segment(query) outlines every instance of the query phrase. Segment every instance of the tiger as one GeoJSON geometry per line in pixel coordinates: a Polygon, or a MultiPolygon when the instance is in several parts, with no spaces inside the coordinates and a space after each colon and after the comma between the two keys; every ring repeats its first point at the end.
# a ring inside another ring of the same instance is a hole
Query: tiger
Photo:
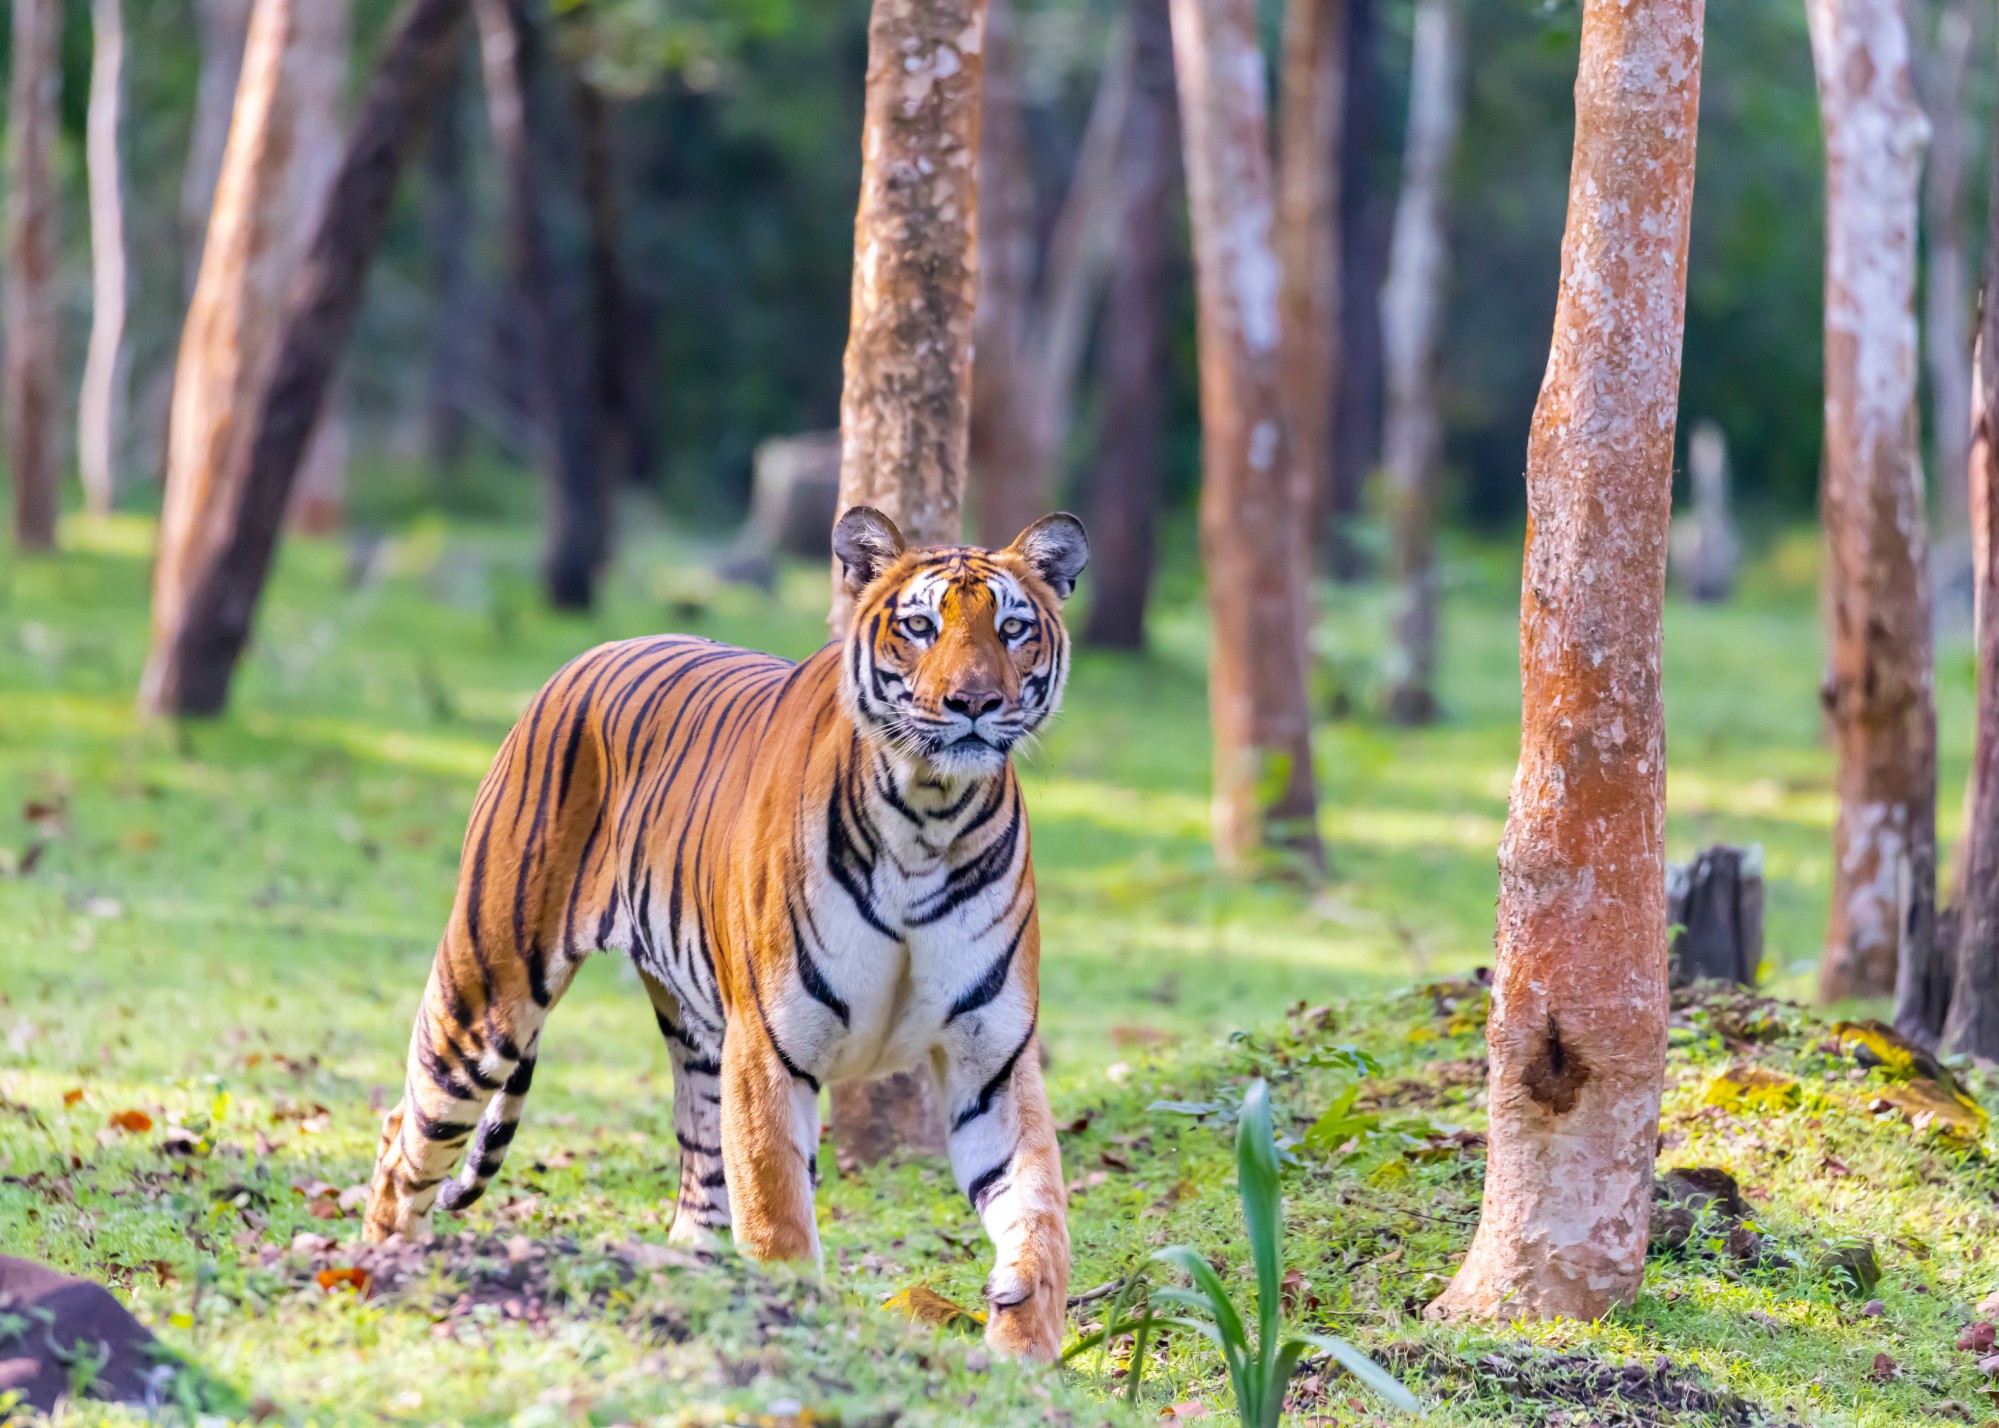
{"type": "Polygon", "coordinates": [[[386,1116],[364,1224],[367,1239],[424,1238],[433,1207],[459,1212],[477,1201],[499,1172],[533,1080],[543,1023],[590,951],[620,952],[634,962],[671,1062],[679,1175],[669,1243],[715,1248],[726,1234],[748,1258],[824,1263],[814,1214],[822,1087],[928,1064],[945,1103],[949,1165],[993,1244],[985,1338],[1000,1353],[1052,1360],[1064,1325],[1070,1254],[1060,1153],[1042,1079],[1038,1036],[1040,932],[1027,818],[1011,755],[1058,712],[1071,657],[1061,611],[1089,557],[1083,523],[1062,511],[1037,520],[1004,549],[909,545],[888,515],[857,505],[839,516],[831,544],[855,610],[849,632],[799,663],[682,634],[609,642],[574,659],[532,699],[497,754],[472,806],[452,910],[414,1020],[403,1098],[386,1116]]]}

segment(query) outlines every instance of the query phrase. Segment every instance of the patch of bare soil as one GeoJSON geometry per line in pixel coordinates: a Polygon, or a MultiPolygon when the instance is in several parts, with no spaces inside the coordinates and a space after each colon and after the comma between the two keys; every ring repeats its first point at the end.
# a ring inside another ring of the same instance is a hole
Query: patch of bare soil
{"type": "Polygon", "coordinates": [[[1617,1365],[1585,1355],[1548,1353],[1508,1348],[1470,1360],[1457,1360],[1415,1344],[1392,1347],[1383,1357],[1401,1373],[1471,1387],[1482,1397],[1502,1397],[1515,1406],[1534,1404],[1549,1410],[1539,1420],[1551,1426],[1614,1428],[1686,1428],[1694,1423],[1722,1428],[1780,1428],[1757,1404],[1703,1384],[1697,1375],[1662,1356],[1649,1366],[1635,1362],[1617,1365]]]}

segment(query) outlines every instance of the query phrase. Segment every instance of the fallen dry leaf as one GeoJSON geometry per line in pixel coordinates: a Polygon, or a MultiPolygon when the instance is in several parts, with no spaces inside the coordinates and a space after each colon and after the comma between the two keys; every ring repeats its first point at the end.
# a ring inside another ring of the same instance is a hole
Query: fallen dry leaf
{"type": "Polygon", "coordinates": [[[1895,1360],[1884,1352],[1877,1352],[1873,1359],[1872,1376],[1876,1381],[1884,1383],[1892,1381],[1899,1376],[1899,1368],[1895,1360]]]}
{"type": "Polygon", "coordinates": [[[1995,1326],[1992,1321],[1980,1320],[1967,1325],[1957,1336],[1955,1347],[1961,1351],[1968,1351],[1983,1355],[1988,1354],[1993,1350],[1995,1342],[1995,1326]]]}
{"type": "Polygon", "coordinates": [[[1166,1029],[1140,1024],[1119,1024],[1111,1026],[1108,1033],[1111,1043],[1117,1047],[1152,1047],[1168,1045],[1178,1040],[1176,1034],[1166,1029]]]}
{"type": "Polygon", "coordinates": [[[143,1111],[134,1109],[129,1109],[113,1113],[109,1118],[109,1124],[114,1128],[133,1134],[140,1134],[151,1130],[154,1123],[150,1115],[143,1111]]]}
{"type": "Polygon", "coordinates": [[[65,1106],[74,1106],[82,1100],[85,1094],[83,1088],[72,1088],[63,1093],[62,1099],[65,1106]]]}
{"type": "Polygon", "coordinates": [[[923,1284],[914,1284],[907,1287],[883,1301],[882,1307],[917,1322],[937,1327],[968,1329],[984,1325],[985,1313],[967,1310],[923,1284]]]}
{"type": "Polygon", "coordinates": [[[355,1266],[322,1270],[315,1275],[315,1279],[323,1291],[330,1293],[341,1287],[352,1289],[355,1293],[365,1296],[370,1282],[370,1276],[367,1270],[355,1266]]]}
{"type": "Polygon", "coordinates": [[[1212,1411],[1203,1403],[1195,1399],[1171,1405],[1161,1411],[1161,1419],[1168,1422],[1187,1421],[1208,1417],[1212,1411]]]}

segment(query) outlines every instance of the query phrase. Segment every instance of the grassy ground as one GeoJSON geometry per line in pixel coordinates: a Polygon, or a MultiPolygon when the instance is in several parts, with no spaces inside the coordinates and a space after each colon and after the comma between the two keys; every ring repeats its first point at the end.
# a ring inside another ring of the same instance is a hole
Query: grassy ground
{"type": "MultiPolygon", "coordinates": [[[[984,1242],[941,1164],[836,1174],[821,1198],[825,1284],[661,1254],[672,1172],[668,1064],[633,974],[609,960],[587,967],[544,1036],[543,1072],[503,1181],[433,1256],[377,1269],[372,1298],[317,1279],[354,1263],[355,1206],[443,914],[472,789],[512,717],[546,673],[594,641],[671,627],[801,655],[820,640],[823,572],[791,571],[774,599],[712,586],[695,551],[636,519],[602,615],[584,622],[542,612],[523,535],[414,525],[361,560],[334,546],[289,547],[228,720],[180,729],[144,726],[131,712],[144,638],[149,525],[122,519],[68,525],[65,555],[0,572],[0,1247],[113,1282],[166,1342],[204,1367],[211,1410],[303,1422],[1130,1422],[1191,1401],[1225,1411],[1218,1359],[1199,1341],[1170,1339],[1127,1407],[1116,1355],[1053,1374],[988,1363],[975,1340],[907,1324],[877,1306],[912,1283],[976,1305],[984,1242]]],[[[1192,600],[1169,598],[1149,657],[1080,657],[1063,722],[1026,773],[1044,910],[1044,1010],[1082,1290],[1126,1274],[1162,1243],[1196,1243],[1248,1294],[1226,1123],[1248,1075],[1271,1077],[1281,1131],[1302,1138],[1287,1184],[1296,1314],[1370,1346],[1421,1391],[1435,1421],[1910,1423],[1931,1412],[1995,1415],[1957,1331],[1999,1279],[1999,1180],[1983,1156],[1914,1131],[1795,1012],[1688,1006],[1677,1016],[1663,1165],[1722,1165],[1743,1183],[1767,1252],[1730,1255],[1719,1223],[1656,1262],[1639,1305],[1600,1324],[1467,1336],[1414,1318],[1465,1249],[1479,1185],[1479,1034],[1481,991],[1458,978],[1489,955],[1496,847],[1518,735],[1512,555],[1471,551],[1453,560],[1443,728],[1408,734],[1373,721],[1385,610],[1375,592],[1325,594],[1321,701],[1359,711],[1319,733],[1323,823],[1338,877],[1317,895],[1220,877],[1208,855],[1202,629],[1192,600]],[[1704,1107],[1709,1080],[1735,1056],[1759,1058],[1801,1082],[1793,1103],[1752,1111],[1704,1107]],[[1867,1235],[1883,1268],[1878,1317],[1814,1265],[1826,1240],[1867,1235]],[[1356,1044],[1384,1065],[1360,1083],[1313,1051],[1356,1044]],[[1305,1130],[1354,1089],[1353,1125],[1305,1130]],[[1208,1115],[1148,1109],[1159,1099],[1209,1105],[1208,1115]]],[[[1808,538],[1778,543],[1728,610],[1670,609],[1667,662],[1672,855],[1720,837],[1766,847],[1771,990],[1808,990],[1826,890],[1831,761],[1817,740],[1815,570],[1808,538]]],[[[1969,735],[1969,656],[1951,643],[1942,664],[1946,832],[1953,831],[1969,735]]],[[[1304,1421],[1367,1422],[1376,1410],[1351,1382],[1309,1370],[1293,1394],[1304,1421]]]]}

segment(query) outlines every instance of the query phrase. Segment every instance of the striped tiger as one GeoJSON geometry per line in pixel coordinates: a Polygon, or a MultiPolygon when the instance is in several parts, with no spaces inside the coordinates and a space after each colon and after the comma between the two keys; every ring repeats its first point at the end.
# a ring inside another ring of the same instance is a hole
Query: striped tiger
{"type": "Polygon", "coordinates": [[[1047,1359],[1059,1348],[1070,1262],[1060,1155],[1037,1060],[1039,925],[1025,809],[1008,754],[1057,712],[1070,657],[1060,611],[1088,557],[1086,533],[1073,515],[1044,516],[1004,549],[910,548],[887,515],[856,506],[836,523],[833,545],[856,606],[851,633],[800,663],[695,638],[666,635],[602,645],[568,664],[532,701],[500,749],[472,807],[455,903],[415,1019],[403,1099],[386,1117],[365,1223],[369,1239],[424,1235],[431,1210],[469,1207],[498,1173],[533,1079],[541,1026],[589,951],[616,950],[635,962],[672,1062],[680,1170],[671,1242],[711,1245],[725,1229],[750,1257],[822,1261],[814,1213],[821,1088],[929,1062],[946,1101],[950,1166],[995,1245],[986,1336],[996,1349],[1047,1359]]]}

